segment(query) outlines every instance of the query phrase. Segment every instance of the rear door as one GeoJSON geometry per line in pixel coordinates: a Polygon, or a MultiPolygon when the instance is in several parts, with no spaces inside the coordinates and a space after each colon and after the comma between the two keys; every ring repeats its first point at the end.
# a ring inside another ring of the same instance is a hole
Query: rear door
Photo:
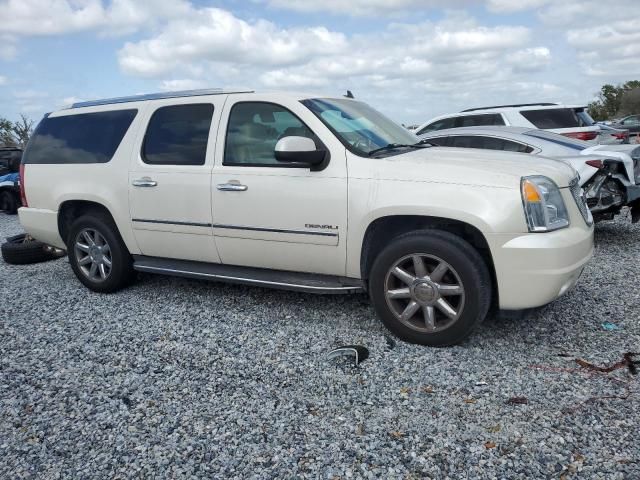
{"type": "Polygon", "coordinates": [[[129,173],[129,195],[131,222],[138,245],[143,255],[218,263],[220,260],[213,240],[210,185],[214,153],[215,138],[225,95],[203,97],[191,97],[187,99],[169,99],[150,103],[149,108],[144,112],[146,128],[141,129],[129,173]]]}
{"type": "Polygon", "coordinates": [[[345,272],[346,258],[347,208],[346,149],[310,111],[299,102],[288,98],[273,102],[273,96],[264,97],[253,95],[231,95],[226,104],[221,123],[212,182],[214,235],[223,264],[343,276],[345,272]],[[283,164],[274,158],[274,149],[277,141],[284,136],[300,136],[312,138],[318,147],[324,147],[330,151],[330,159],[324,167],[316,171],[308,167],[283,164]]]}

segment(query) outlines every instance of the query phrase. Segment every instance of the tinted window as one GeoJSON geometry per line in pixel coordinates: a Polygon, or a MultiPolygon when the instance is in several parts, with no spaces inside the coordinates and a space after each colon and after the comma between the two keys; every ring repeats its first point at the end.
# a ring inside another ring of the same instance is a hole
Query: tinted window
{"type": "Polygon", "coordinates": [[[214,107],[210,104],[188,104],[158,108],[151,117],[146,133],[142,150],[143,161],[148,164],[167,165],[201,165],[205,164],[207,145],[214,107]]]}
{"type": "Polygon", "coordinates": [[[448,145],[450,141],[450,137],[436,137],[432,138],[428,138],[423,140],[426,142],[434,145],[441,146],[446,146],[448,145]]]}
{"type": "Polygon", "coordinates": [[[633,116],[625,119],[622,122],[623,125],[631,126],[640,125],[640,117],[638,116],[633,116]]]}
{"type": "Polygon", "coordinates": [[[451,146],[463,148],[472,148],[509,151],[524,153],[530,153],[534,149],[526,145],[511,141],[493,137],[483,136],[470,136],[455,136],[451,137],[451,146]]]}
{"type": "Polygon", "coordinates": [[[318,147],[319,142],[313,132],[296,116],[284,107],[275,104],[256,102],[245,102],[234,105],[230,113],[223,165],[256,165],[289,166],[276,160],[275,155],[275,146],[279,139],[288,136],[300,136],[313,139],[318,147]]]}
{"type": "Polygon", "coordinates": [[[504,125],[504,121],[501,114],[480,114],[478,115],[470,115],[462,116],[457,118],[456,127],[479,126],[504,125]]]}
{"type": "Polygon", "coordinates": [[[40,123],[30,141],[23,157],[23,163],[30,164],[102,163],[110,161],[136,115],[137,109],[81,114],[75,114],[56,117],[46,117],[40,123]]]}
{"type": "Polygon", "coordinates": [[[581,122],[574,110],[570,108],[559,108],[555,109],[527,110],[519,112],[537,128],[542,129],[571,128],[578,127],[581,127],[581,122]]]}
{"type": "Polygon", "coordinates": [[[446,118],[435,121],[424,127],[415,134],[420,135],[424,134],[428,132],[446,129],[453,128],[455,127],[455,121],[456,117],[449,117],[451,118],[446,118]]]}

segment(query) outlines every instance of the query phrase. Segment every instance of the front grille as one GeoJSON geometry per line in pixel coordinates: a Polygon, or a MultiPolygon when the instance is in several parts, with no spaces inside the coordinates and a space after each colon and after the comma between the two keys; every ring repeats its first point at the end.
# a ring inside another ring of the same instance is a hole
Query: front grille
{"type": "Polygon", "coordinates": [[[593,224],[593,219],[589,211],[584,194],[583,190],[579,183],[579,177],[576,177],[571,181],[569,186],[572,195],[585,222],[589,225],[593,224]]]}

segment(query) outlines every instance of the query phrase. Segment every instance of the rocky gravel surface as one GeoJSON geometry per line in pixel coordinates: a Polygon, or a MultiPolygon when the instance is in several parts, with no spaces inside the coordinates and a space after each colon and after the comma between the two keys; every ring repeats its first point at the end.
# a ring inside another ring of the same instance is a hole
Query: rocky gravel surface
{"type": "MultiPolygon", "coordinates": [[[[145,275],[130,289],[110,296],[91,293],[76,281],[66,259],[21,267],[0,263],[0,478],[353,478],[640,479],[640,380],[623,369],[598,374],[576,365],[575,357],[603,366],[618,362],[626,351],[640,351],[640,226],[623,219],[597,226],[597,252],[575,290],[551,305],[520,318],[491,317],[468,342],[455,348],[433,349],[392,341],[363,295],[327,297],[145,275]],[[326,353],[336,345],[351,343],[368,346],[371,356],[356,368],[346,359],[326,361],[326,353]],[[608,321],[618,328],[607,331],[601,324],[608,321]]],[[[21,232],[17,218],[0,214],[0,238],[21,232]]]]}

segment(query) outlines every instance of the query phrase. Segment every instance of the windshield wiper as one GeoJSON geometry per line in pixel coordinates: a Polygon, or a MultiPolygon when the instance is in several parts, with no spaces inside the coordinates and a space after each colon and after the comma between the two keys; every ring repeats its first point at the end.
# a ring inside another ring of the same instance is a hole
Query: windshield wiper
{"type": "Polygon", "coordinates": [[[422,144],[419,142],[415,144],[407,144],[391,143],[383,147],[378,148],[370,151],[368,154],[370,157],[376,153],[383,151],[390,150],[398,148],[426,148],[427,146],[426,144],[422,144]]]}

